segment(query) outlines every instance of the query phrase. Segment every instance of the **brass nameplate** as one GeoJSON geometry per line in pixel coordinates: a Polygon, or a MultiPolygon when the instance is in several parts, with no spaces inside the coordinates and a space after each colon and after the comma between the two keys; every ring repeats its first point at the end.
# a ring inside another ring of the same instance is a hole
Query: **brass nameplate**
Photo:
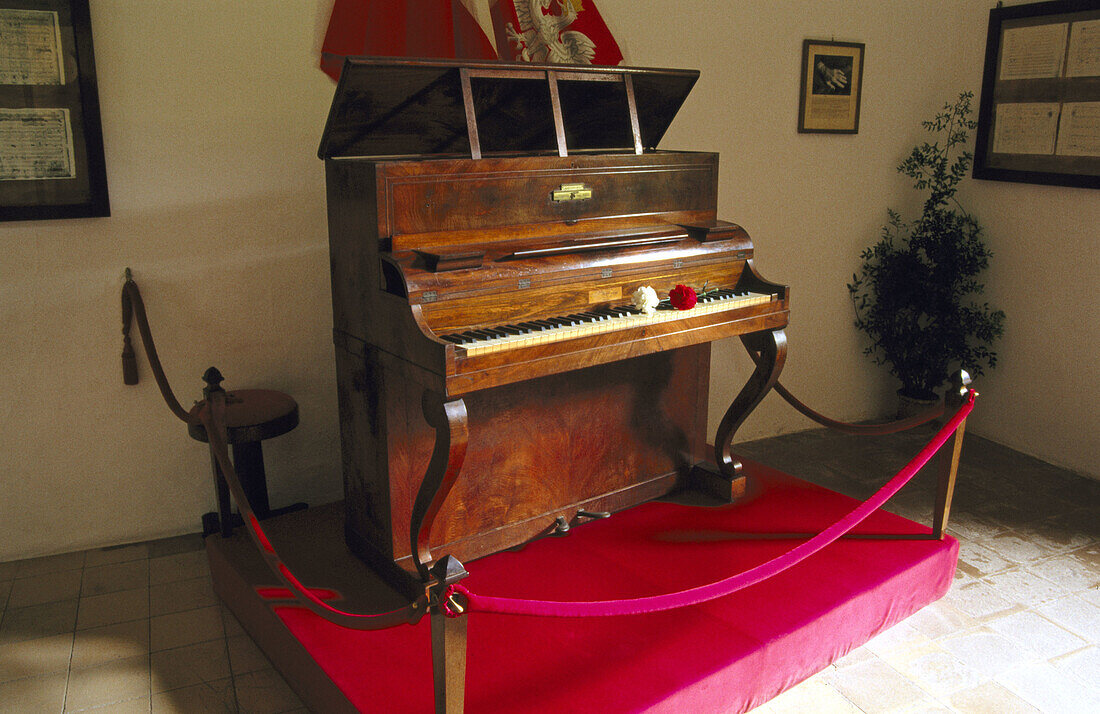
{"type": "Polygon", "coordinates": [[[589,291],[589,303],[592,304],[618,300],[622,299],[622,287],[607,288],[589,291]]]}
{"type": "Polygon", "coordinates": [[[581,183],[571,183],[567,184],[562,184],[559,189],[552,192],[552,201],[559,202],[579,200],[587,200],[592,198],[592,189],[581,183]]]}

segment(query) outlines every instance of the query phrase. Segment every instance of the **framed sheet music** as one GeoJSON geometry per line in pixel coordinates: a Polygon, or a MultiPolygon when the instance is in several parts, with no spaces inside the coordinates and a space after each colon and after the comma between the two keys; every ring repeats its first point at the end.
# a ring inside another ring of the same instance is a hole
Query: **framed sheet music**
{"type": "Polygon", "coordinates": [[[1100,7],[1095,0],[1062,0],[995,8],[990,13],[983,83],[980,103],[973,174],[975,178],[1009,181],[1100,188],[1100,7]]]}
{"type": "Polygon", "coordinates": [[[19,220],[103,216],[110,214],[88,0],[0,0],[0,220],[19,220]]]}

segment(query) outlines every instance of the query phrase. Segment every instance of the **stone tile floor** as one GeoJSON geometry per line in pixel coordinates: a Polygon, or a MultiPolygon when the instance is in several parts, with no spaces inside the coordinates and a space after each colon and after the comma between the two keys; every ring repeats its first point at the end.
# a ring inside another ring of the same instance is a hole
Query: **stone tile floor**
{"type": "MultiPolygon", "coordinates": [[[[1076,475],[974,435],[967,434],[948,531],[961,541],[960,559],[955,581],[948,595],[867,643],[815,676],[753,711],[759,714],[850,712],[913,714],[921,712],[1092,714],[1100,713],[1100,482],[1076,475]]],[[[932,435],[933,428],[922,427],[903,434],[887,436],[849,436],[819,429],[740,445],[739,454],[854,497],[865,498],[904,465],[932,435]]],[[[887,505],[887,509],[922,523],[930,523],[937,471],[928,466],[887,505]]]]}
{"type": "MultiPolygon", "coordinates": [[[[963,544],[955,585],[947,596],[854,651],[829,668],[755,710],[759,714],[852,712],[913,714],[923,712],[1093,714],[1100,711],[1100,484],[980,438],[967,436],[950,530],[963,544]]],[[[200,537],[196,535],[0,564],[0,712],[300,712],[306,709],[213,593],[200,537]]],[[[926,429],[889,437],[854,437],[816,430],[743,444],[738,451],[746,456],[853,496],[866,497],[916,452],[932,432],[926,429]]],[[[929,522],[935,477],[928,468],[887,506],[906,517],[929,522]]]]}

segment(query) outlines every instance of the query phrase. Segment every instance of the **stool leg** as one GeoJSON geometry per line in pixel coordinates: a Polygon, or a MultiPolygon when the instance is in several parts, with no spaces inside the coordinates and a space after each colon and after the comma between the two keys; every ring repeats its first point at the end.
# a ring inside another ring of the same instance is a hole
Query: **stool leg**
{"type": "Polygon", "coordinates": [[[218,505],[218,514],[222,536],[227,538],[231,536],[233,531],[232,517],[230,501],[230,495],[227,482],[214,454],[213,448],[210,449],[213,475],[218,505]]]}
{"type": "Polygon", "coordinates": [[[262,451],[261,441],[252,441],[232,445],[234,467],[237,472],[243,490],[255,515],[260,519],[264,519],[270,515],[270,509],[262,451]]]}

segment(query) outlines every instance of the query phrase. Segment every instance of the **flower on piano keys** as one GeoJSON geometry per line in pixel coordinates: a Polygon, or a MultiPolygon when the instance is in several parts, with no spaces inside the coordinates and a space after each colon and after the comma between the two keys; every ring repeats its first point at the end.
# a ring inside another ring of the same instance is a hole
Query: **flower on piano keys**
{"type": "Polygon", "coordinates": [[[632,293],[632,302],[633,306],[647,315],[651,315],[655,312],[660,301],[655,290],[649,286],[641,286],[632,293]]]}
{"type": "Polygon", "coordinates": [[[696,291],[692,288],[682,284],[678,284],[669,292],[669,301],[672,307],[678,310],[687,310],[692,308],[696,305],[698,297],[696,291]]]}

